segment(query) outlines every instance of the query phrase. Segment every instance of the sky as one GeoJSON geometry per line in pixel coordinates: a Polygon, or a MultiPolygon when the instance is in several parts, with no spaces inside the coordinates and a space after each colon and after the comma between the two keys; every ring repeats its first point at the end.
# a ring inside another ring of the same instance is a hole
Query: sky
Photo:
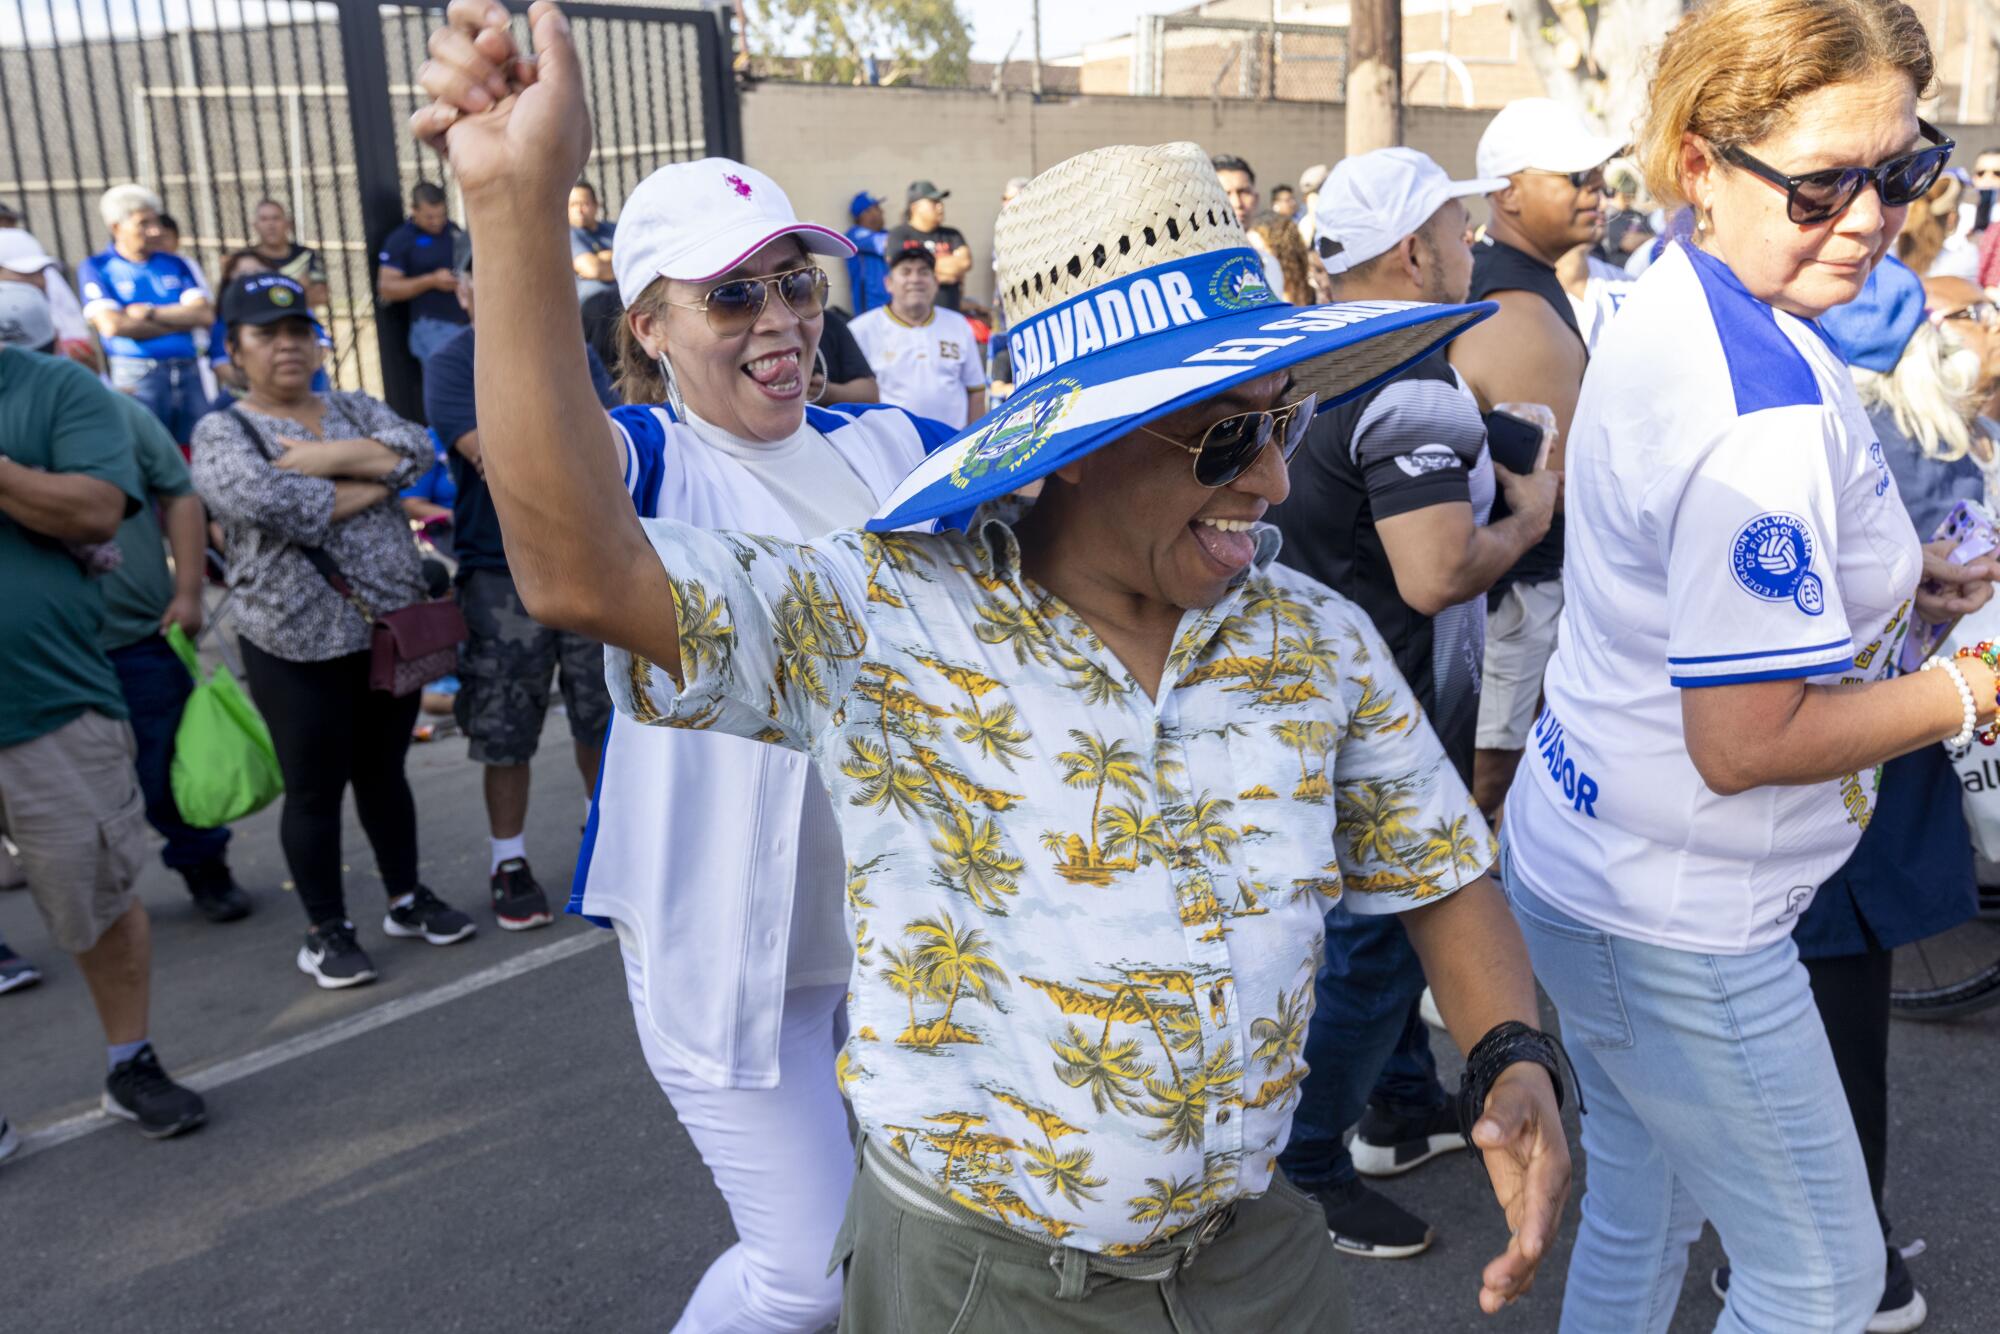
{"type": "MultiPolygon", "coordinates": [[[[1085,43],[1131,32],[1137,14],[1170,12],[1186,8],[1192,0],[1042,0],[1042,47],[1045,60],[1079,53],[1085,43]]],[[[1030,59],[1033,47],[1030,26],[1031,0],[959,0],[973,27],[973,60],[998,61],[1018,32],[1021,41],[1014,53],[1014,59],[1030,59]]]]}

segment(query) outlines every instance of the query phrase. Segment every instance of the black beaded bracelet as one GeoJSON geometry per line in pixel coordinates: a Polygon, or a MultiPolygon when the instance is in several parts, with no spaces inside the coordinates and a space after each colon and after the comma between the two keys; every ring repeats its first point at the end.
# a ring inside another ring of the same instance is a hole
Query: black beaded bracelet
{"type": "MultiPolygon", "coordinates": [[[[1585,1112],[1581,1089],[1576,1082],[1567,1054],[1557,1037],[1517,1021],[1508,1021],[1494,1027],[1476,1043],[1467,1058],[1458,1093],[1458,1111],[1462,1132],[1469,1140],[1494,1082],[1507,1067],[1524,1061],[1538,1064],[1549,1072],[1559,1110],[1564,1102],[1565,1083],[1575,1087],[1579,1115],[1585,1112]]],[[[1483,1166],[1483,1158],[1475,1152],[1474,1157],[1483,1166]]]]}

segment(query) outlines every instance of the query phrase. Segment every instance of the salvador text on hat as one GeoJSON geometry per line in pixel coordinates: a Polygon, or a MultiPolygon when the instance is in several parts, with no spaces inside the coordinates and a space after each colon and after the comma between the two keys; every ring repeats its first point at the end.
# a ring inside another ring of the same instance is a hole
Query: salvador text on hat
{"type": "Polygon", "coordinates": [[[1059,164],[1032,180],[999,216],[993,247],[1001,258],[1000,293],[1014,322],[1007,339],[1018,386],[1012,396],[930,456],[903,481],[868,527],[879,532],[933,520],[960,527],[979,503],[998,498],[1163,416],[1275,371],[1290,369],[1300,392],[1317,392],[1322,411],[1387,379],[1497,309],[1493,302],[1459,306],[1380,301],[1294,308],[1272,294],[1203,150],[1190,142],[1151,147],[1117,146],[1093,150],[1059,164]]]}

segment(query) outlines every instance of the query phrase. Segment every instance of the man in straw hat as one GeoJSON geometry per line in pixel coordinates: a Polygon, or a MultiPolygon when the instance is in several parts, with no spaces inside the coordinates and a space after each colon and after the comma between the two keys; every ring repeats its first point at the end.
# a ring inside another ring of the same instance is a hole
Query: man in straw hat
{"type": "Polygon", "coordinates": [[[450,155],[481,254],[514,273],[477,370],[487,472],[524,600],[536,618],[605,640],[615,702],[638,722],[727,731],[808,753],[825,779],[842,828],[856,953],[841,1076],[862,1131],[859,1172],[834,1260],[846,1269],[843,1329],[1320,1330],[1345,1328],[1345,1301],[1320,1207],[1273,1172],[1294,1105],[1325,904],[1341,894],[1355,911],[1401,911],[1468,1060],[1467,1106],[1514,1237],[1484,1272],[1480,1306],[1494,1312],[1527,1291],[1568,1192],[1553,1040],[1535,1031],[1535,993],[1517,929],[1488,877],[1492,842],[1366,616],[1320,584],[1271,563],[1276,535],[1257,520],[1287,489],[1283,462],[1315,410],[1402,368],[1484,313],[1482,307],[1372,304],[1298,311],[1273,299],[1203,155],[1191,144],[1097,149],[1038,176],[1003,214],[997,239],[1020,389],[915,469],[865,532],[838,532],[801,545],[635,517],[619,473],[631,446],[594,405],[580,354],[553,316],[570,304],[561,198],[590,150],[582,80],[565,20],[551,3],[531,11],[535,61],[522,60],[498,2],[455,0],[421,80],[433,98],[412,127],[450,155]],[[1043,495],[1016,523],[969,511],[1040,478],[1043,495]]]}

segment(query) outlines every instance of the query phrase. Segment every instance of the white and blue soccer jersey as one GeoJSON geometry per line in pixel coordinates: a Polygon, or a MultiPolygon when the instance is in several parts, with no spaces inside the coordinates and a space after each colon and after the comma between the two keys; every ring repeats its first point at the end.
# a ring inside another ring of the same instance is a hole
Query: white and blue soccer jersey
{"type": "MultiPolygon", "coordinates": [[[[718,1086],[768,1088],[778,1083],[778,1029],[786,987],[846,983],[853,955],[840,914],[846,871],[831,810],[805,756],[717,731],[666,729],[615,719],[606,735],[599,779],[575,872],[569,910],[605,925],[616,923],[626,948],[643,964],[645,1017],[658,1041],[697,1077],[718,1086]]],[[[672,518],[700,527],[765,533],[790,540],[807,540],[778,494],[662,406],[627,406],[611,411],[623,449],[623,480],[641,518],[672,518]]],[[[848,463],[878,505],[922,458],[954,435],[950,426],[883,405],[840,405],[837,409],[807,408],[806,425],[848,463]]],[[[851,517],[856,528],[869,517],[864,503],[851,517]]]]}
{"type": "MultiPolygon", "coordinates": [[[[207,290],[197,270],[179,255],[162,252],[152,254],[142,263],[135,263],[109,249],[84,261],[78,268],[77,279],[86,318],[99,309],[143,303],[158,306],[173,306],[202,298],[207,290]]],[[[124,336],[106,336],[101,340],[108,355],[165,360],[194,359],[199,353],[195,332],[181,329],[140,341],[124,336]]]]}
{"type": "Polygon", "coordinates": [[[1711,953],[1750,953],[1788,935],[1818,885],[1849,856],[1873,810],[1877,773],[1721,797],[1706,786],[1686,752],[1680,691],[1788,678],[1826,685],[1882,678],[1896,656],[1921,568],[1921,548],[1841,355],[1814,323],[1781,312],[1751,295],[1721,261],[1677,243],[1636,284],[1593,356],[1568,439],[1566,601],[1541,713],[1507,802],[1507,830],[1516,868],[1534,892],[1587,923],[1628,938],[1711,953]]]}

